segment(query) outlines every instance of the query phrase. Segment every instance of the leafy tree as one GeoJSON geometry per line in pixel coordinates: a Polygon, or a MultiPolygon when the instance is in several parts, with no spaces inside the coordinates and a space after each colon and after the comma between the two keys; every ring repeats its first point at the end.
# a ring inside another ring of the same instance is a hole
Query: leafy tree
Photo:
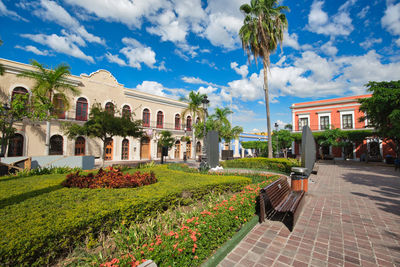
{"type": "Polygon", "coordinates": [[[15,135],[16,129],[14,126],[15,122],[19,122],[26,118],[33,121],[38,120],[42,120],[47,117],[47,111],[49,107],[38,102],[33,98],[29,101],[29,94],[15,94],[12,99],[10,106],[5,102],[0,104],[0,130],[2,133],[0,144],[1,144],[1,148],[0,155],[1,157],[5,155],[10,139],[15,135]]]}
{"type": "Polygon", "coordinates": [[[210,116],[210,120],[213,120],[214,122],[214,127],[217,128],[221,128],[225,126],[230,126],[231,125],[228,119],[228,115],[234,113],[227,107],[226,107],[221,109],[219,108],[215,108],[214,112],[215,113],[210,116]]]}
{"type": "Polygon", "coordinates": [[[224,139],[225,143],[231,143],[229,142],[233,139],[239,138],[237,137],[243,132],[243,128],[239,126],[236,126],[232,128],[231,129],[230,125],[226,125],[225,127],[222,127],[221,132],[221,137],[224,139]]]}
{"type": "Polygon", "coordinates": [[[292,124],[286,124],[284,128],[286,130],[290,130],[291,132],[293,128],[292,124]]]}
{"type": "MultiPolygon", "coordinates": [[[[174,144],[175,140],[172,136],[172,134],[170,131],[162,130],[159,135],[160,137],[158,141],[158,145],[162,148],[165,148],[170,149],[174,144]]],[[[164,157],[162,154],[161,159],[161,163],[164,163],[164,157]]]]}
{"type": "Polygon", "coordinates": [[[367,90],[373,94],[370,98],[359,99],[360,105],[359,109],[364,112],[366,116],[361,117],[359,121],[363,121],[367,120],[368,126],[375,128],[377,135],[383,139],[387,143],[388,143],[395,152],[398,158],[400,158],[400,80],[398,81],[384,82],[376,82],[372,81],[366,84],[367,90]]]}
{"type": "MultiPolygon", "coordinates": [[[[182,119],[186,119],[185,118],[188,113],[192,115],[192,136],[193,144],[196,144],[196,139],[195,130],[196,126],[195,124],[196,116],[198,116],[202,119],[204,116],[204,110],[202,107],[202,101],[206,95],[205,94],[201,94],[198,92],[196,93],[192,90],[189,94],[187,99],[182,99],[180,100],[188,102],[188,107],[183,111],[182,115],[182,119]]],[[[196,149],[193,149],[194,154],[194,158],[196,158],[196,149]]]]}
{"type": "Polygon", "coordinates": [[[77,95],[80,93],[79,89],[68,82],[67,77],[70,73],[70,67],[65,64],[60,64],[54,69],[46,69],[45,66],[32,59],[31,64],[36,69],[34,70],[25,71],[17,76],[26,77],[35,80],[35,84],[32,90],[34,97],[44,105],[49,106],[50,110],[48,111],[49,119],[47,119],[46,136],[46,155],[49,155],[50,131],[50,116],[53,115],[54,111],[61,112],[67,110],[69,106],[68,94],[77,95]],[[61,106],[54,105],[54,98],[56,94],[57,100],[61,102],[61,106]]]}
{"type": "MultiPolygon", "coordinates": [[[[268,79],[267,72],[270,65],[270,54],[274,52],[278,45],[282,43],[285,29],[289,26],[285,14],[281,12],[290,9],[286,6],[278,6],[279,0],[253,0],[248,4],[244,4],[239,8],[245,16],[243,24],[239,32],[243,48],[247,53],[250,62],[251,55],[253,55],[257,65],[257,59],[261,56],[263,63],[264,85],[265,101],[266,105],[267,121],[268,136],[271,137],[271,126],[270,115],[269,98],[268,79]]],[[[268,157],[272,159],[272,143],[268,143],[268,157]]]]}
{"type": "Polygon", "coordinates": [[[274,131],[273,140],[273,141],[277,141],[277,143],[275,143],[276,148],[274,150],[279,152],[279,150],[282,150],[284,153],[284,157],[287,158],[287,154],[288,150],[292,145],[292,143],[294,140],[289,130],[281,130],[279,131],[274,131]]]}
{"type": "Polygon", "coordinates": [[[88,121],[81,125],[74,123],[63,123],[63,130],[68,137],[68,138],[73,139],[81,135],[101,139],[103,143],[102,157],[104,165],[106,144],[108,139],[117,136],[125,137],[129,136],[134,137],[141,137],[143,133],[140,120],[134,120],[132,116],[114,116],[120,113],[117,109],[111,110],[104,110],[100,103],[94,103],[90,112],[88,121]]]}

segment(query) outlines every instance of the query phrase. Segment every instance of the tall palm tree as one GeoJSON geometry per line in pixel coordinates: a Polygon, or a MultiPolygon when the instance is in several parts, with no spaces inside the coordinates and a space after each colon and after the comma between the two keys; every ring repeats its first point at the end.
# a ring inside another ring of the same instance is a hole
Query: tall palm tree
{"type": "Polygon", "coordinates": [[[229,125],[229,128],[231,124],[228,119],[228,115],[234,113],[227,107],[221,109],[219,108],[215,108],[214,113],[214,114],[210,116],[210,119],[214,120],[215,124],[219,124],[219,126],[229,125]]]}
{"type": "MultiPolygon", "coordinates": [[[[54,96],[57,95],[57,100],[62,102],[62,110],[66,111],[69,107],[69,101],[68,94],[77,95],[80,93],[80,89],[67,82],[67,75],[70,75],[70,67],[66,64],[60,64],[54,69],[47,69],[41,64],[32,59],[31,64],[36,70],[25,71],[18,75],[19,76],[26,77],[35,80],[35,84],[32,90],[34,96],[41,104],[46,105],[53,106],[54,96]]],[[[49,155],[50,141],[50,118],[48,118],[46,125],[46,155],[49,155]]],[[[49,110],[47,114],[51,116],[52,110],[49,110]]],[[[56,110],[60,108],[60,106],[56,106],[56,110]]]]}
{"type": "MultiPolygon", "coordinates": [[[[290,10],[287,6],[278,6],[279,0],[251,0],[250,4],[244,4],[239,8],[245,16],[243,24],[239,32],[243,48],[247,53],[250,62],[251,55],[253,55],[257,65],[257,58],[261,57],[263,62],[264,84],[265,101],[266,105],[267,121],[268,137],[271,138],[271,125],[270,118],[269,95],[267,71],[270,65],[270,54],[275,51],[278,45],[282,43],[285,29],[288,27],[288,23],[285,14],[281,12],[290,10]]],[[[272,142],[268,142],[268,157],[272,159],[272,142]]]]}
{"type": "MultiPolygon", "coordinates": [[[[202,101],[205,95],[206,94],[201,94],[198,92],[196,93],[192,90],[189,94],[187,99],[181,99],[184,101],[188,102],[188,107],[183,111],[182,115],[182,119],[184,120],[187,114],[191,114],[193,116],[192,119],[192,124],[197,121],[196,120],[196,115],[200,116],[201,120],[204,116],[204,110],[202,107],[202,101]]],[[[192,125],[192,144],[194,145],[196,144],[195,133],[194,125],[192,125]]],[[[194,155],[194,159],[196,159],[196,149],[192,149],[194,155]]]]}
{"type": "MultiPolygon", "coordinates": [[[[4,74],[5,70],[3,65],[1,63],[0,66],[0,76],[2,76],[4,74]]],[[[0,40],[0,46],[4,43],[2,42],[4,41],[0,40]]]]}

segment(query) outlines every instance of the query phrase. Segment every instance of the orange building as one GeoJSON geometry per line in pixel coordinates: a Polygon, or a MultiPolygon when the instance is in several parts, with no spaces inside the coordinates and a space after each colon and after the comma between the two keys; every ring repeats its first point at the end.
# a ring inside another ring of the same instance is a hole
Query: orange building
{"type": "MultiPolygon", "coordinates": [[[[363,116],[363,112],[359,110],[360,103],[358,103],[358,99],[371,97],[371,93],[366,95],[353,96],[299,103],[292,104],[291,108],[292,112],[292,118],[293,132],[301,132],[303,126],[308,125],[313,132],[323,131],[330,128],[338,128],[347,131],[367,129],[367,121],[359,122],[359,118],[363,116]]],[[[369,138],[363,142],[357,143],[350,143],[349,146],[343,148],[337,147],[319,147],[318,156],[322,154],[338,159],[359,159],[363,154],[368,155],[370,159],[381,160],[389,154],[395,157],[395,154],[391,147],[377,138],[369,138]]],[[[300,155],[299,143],[294,143],[294,154],[300,155]]]]}

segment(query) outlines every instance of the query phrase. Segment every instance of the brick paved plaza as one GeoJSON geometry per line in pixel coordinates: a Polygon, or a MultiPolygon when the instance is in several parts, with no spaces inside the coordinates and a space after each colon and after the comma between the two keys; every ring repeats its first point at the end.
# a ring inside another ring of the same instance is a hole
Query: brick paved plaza
{"type": "Polygon", "coordinates": [[[282,222],[269,220],[256,226],[232,251],[219,265],[224,267],[239,266],[382,266],[400,266],[400,173],[389,167],[355,162],[340,162],[335,165],[331,162],[320,164],[318,175],[311,175],[310,179],[316,182],[310,185],[305,205],[293,232],[289,232],[282,222]]]}

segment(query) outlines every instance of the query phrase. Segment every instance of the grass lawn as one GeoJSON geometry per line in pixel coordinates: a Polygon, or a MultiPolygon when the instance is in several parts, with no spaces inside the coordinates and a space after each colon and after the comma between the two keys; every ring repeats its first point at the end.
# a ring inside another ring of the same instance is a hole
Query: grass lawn
{"type": "Polygon", "coordinates": [[[4,178],[0,180],[0,265],[44,265],[50,263],[58,256],[84,239],[95,235],[100,231],[109,231],[116,225],[122,221],[129,222],[137,222],[177,204],[187,204],[211,192],[238,191],[246,184],[250,183],[250,179],[238,176],[226,176],[206,175],[170,170],[165,165],[141,170],[147,172],[151,170],[155,172],[158,182],[154,184],[138,188],[108,189],[90,189],[64,188],[59,184],[65,179],[65,175],[46,175],[21,178],[4,178]]]}

